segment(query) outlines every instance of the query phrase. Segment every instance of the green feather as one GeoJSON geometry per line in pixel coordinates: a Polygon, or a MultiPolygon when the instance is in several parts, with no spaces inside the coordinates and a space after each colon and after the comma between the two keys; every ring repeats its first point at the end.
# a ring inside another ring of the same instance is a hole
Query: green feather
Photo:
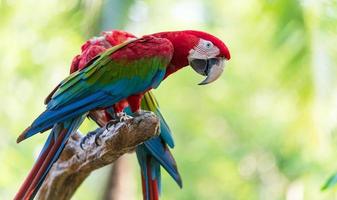
{"type": "MultiPolygon", "coordinates": [[[[112,59],[111,55],[131,43],[137,45],[138,40],[143,45],[147,45],[146,40],[135,39],[110,48],[99,56],[91,65],[80,71],[73,73],[62,82],[59,88],[52,97],[50,107],[67,105],[72,102],[78,101],[89,95],[103,90],[117,96],[126,95],[122,94],[114,93],[113,88],[118,81],[123,80],[129,80],[126,85],[122,85],[123,88],[119,88],[120,90],[126,87],[128,91],[131,91],[138,86],[142,84],[148,87],[151,83],[152,79],[157,73],[159,71],[165,70],[169,63],[173,53],[173,48],[170,56],[159,55],[153,56],[149,56],[138,59],[134,59],[128,60],[127,58],[119,59],[112,59]]],[[[163,44],[161,45],[168,45],[169,41],[167,40],[160,40],[163,44]]],[[[155,48],[158,46],[154,45],[149,47],[155,48]]],[[[132,48],[136,48],[138,46],[132,46],[132,48]]],[[[151,41],[147,44],[151,45],[151,41]]]]}

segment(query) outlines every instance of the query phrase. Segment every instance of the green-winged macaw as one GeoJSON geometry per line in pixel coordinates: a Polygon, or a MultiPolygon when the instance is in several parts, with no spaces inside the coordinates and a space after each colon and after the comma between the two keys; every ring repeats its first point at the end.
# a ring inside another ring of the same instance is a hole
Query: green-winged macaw
{"type": "MultiPolygon", "coordinates": [[[[223,72],[225,61],[230,59],[230,54],[228,49],[222,41],[213,35],[201,31],[188,30],[182,31],[162,32],[127,40],[104,51],[89,61],[80,69],[63,80],[47,99],[47,108],[18,138],[17,143],[37,133],[52,129],[46,143],[36,163],[15,197],[15,199],[33,199],[51,167],[58,158],[72,132],[76,131],[86,116],[98,110],[112,108],[116,117],[124,117],[123,110],[128,106],[134,115],[141,114],[141,103],[145,93],[158,86],[165,78],[182,68],[189,65],[198,73],[208,77],[199,84],[207,84],[216,80],[223,72]]],[[[157,199],[152,196],[152,191],[145,191],[145,199],[157,199]]],[[[151,184],[157,191],[159,182],[152,182],[148,180],[143,180],[151,184]]],[[[158,178],[156,174],[142,176],[155,180],[158,178]]],[[[154,152],[158,149],[150,150],[151,146],[146,149],[159,154],[164,152],[154,152]]],[[[148,164],[140,162],[142,168],[148,164]]],[[[150,152],[138,152],[145,155],[150,152]]],[[[147,160],[138,156],[139,160],[147,160]]],[[[178,182],[174,175],[169,174],[178,182]]],[[[153,172],[146,169],[147,173],[153,172]]],[[[175,167],[175,172],[179,175],[175,167]]],[[[159,163],[163,165],[164,161],[159,163]]]]}
{"type": "MultiPolygon", "coordinates": [[[[161,179],[160,164],[170,174],[180,187],[182,187],[182,183],[180,175],[177,169],[176,163],[168,147],[174,148],[174,143],[171,132],[168,126],[160,112],[158,104],[153,94],[149,91],[144,94],[141,107],[144,110],[149,110],[155,113],[159,117],[161,125],[160,128],[160,136],[149,140],[138,146],[136,150],[137,157],[141,168],[142,186],[144,199],[157,199],[159,198],[161,183],[161,179]]],[[[111,47],[126,41],[127,40],[136,38],[135,36],[124,31],[114,30],[113,31],[103,32],[101,36],[92,38],[83,44],[81,48],[82,51],[80,55],[75,56],[72,63],[70,73],[80,70],[86,67],[88,62],[89,62],[100,53],[111,47]]],[[[88,116],[95,121],[101,127],[106,126],[107,123],[114,118],[114,110],[115,106],[111,109],[99,110],[91,111],[88,116]]],[[[124,101],[118,104],[124,103],[121,106],[128,107],[128,101],[124,101]]],[[[126,109],[127,112],[130,112],[130,109],[126,109]]]]}

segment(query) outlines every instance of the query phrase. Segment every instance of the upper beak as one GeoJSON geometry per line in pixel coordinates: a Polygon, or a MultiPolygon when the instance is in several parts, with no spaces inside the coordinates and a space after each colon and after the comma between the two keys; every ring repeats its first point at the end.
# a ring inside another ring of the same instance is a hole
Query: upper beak
{"type": "Polygon", "coordinates": [[[204,76],[207,76],[205,80],[198,84],[200,85],[204,85],[212,82],[218,79],[223,72],[225,64],[225,59],[220,57],[216,57],[218,58],[200,59],[191,59],[190,62],[191,67],[198,73],[204,76]]]}

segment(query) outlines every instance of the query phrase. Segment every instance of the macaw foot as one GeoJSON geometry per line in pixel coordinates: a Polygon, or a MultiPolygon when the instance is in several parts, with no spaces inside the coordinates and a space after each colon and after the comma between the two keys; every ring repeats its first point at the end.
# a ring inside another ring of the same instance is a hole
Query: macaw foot
{"type": "Polygon", "coordinates": [[[98,141],[99,141],[100,137],[106,129],[107,130],[109,131],[109,128],[117,124],[117,123],[126,121],[133,118],[134,117],[130,116],[123,112],[119,112],[121,113],[116,113],[113,117],[113,119],[106,123],[105,127],[103,128],[99,128],[94,131],[89,132],[86,136],[83,137],[80,143],[80,146],[83,150],[83,144],[85,144],[87,140],[92,139],[90,138],[94,137],[94,141],[97,147],[98,146],[100,145],[98,141]]]}
{"type": "Polygon", "coordinates": [[[144,110],[139,110],[135,112],[131,115],[134,117],[137,117],[142,115],[146,113],[152,113],[150,111],[144,110]]]}
{"type": "Polygon", "coordinates": [[[121,113],[116,113],[113,117],[113,119],[108,122],[105,127],[106,127],[106,128],[108,131],[110,127],[115,125],[120,122],[123,122],[133,118],[134,117],[130,116],[123,112],[119,112],[121,113]]]}
{"type": "Polygon", "coordinates": [[[93,136],[95,140],[94,141],[97,147],[98,145],[99,147],[98,139],[101,134],[102,136],[102,134],[104,131],[104,129],[98,128],[94,131],[92,131],[88,133],[88,134],[83,137],[80,143],[80,146],[82,150],[84,150],[83,145],[84,144],[85,144],[87,140],[90,140],[93,136]]]}

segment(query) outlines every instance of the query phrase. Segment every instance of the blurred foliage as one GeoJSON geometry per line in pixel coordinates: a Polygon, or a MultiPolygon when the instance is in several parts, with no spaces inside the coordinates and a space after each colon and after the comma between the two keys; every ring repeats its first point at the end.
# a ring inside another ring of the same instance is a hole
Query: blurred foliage
{"type": "MultiPolygon", "coordinates": [[[[202,78],[188,68],[180,71],[166,81],[155,91],[163,112],[175,135],[176,145],[174,153],[184,180],[184,187],[181,191],[165,173],[163,180],[163,199],[285,199],[290,200],[313,199],[337,199],[335,188],[321,193],[320,188],[329,175],[337,169],[337,164],[334,159],[337,151],[337,48],[337,1],[291,0],[250,0],[244,1],[204,0],[149,0],[121,1],[65,0],[27,1],[0,0],[0,132],[0,199],[11,199],[29,170],[47,134],[39,135],[19,145],[15,143],[16,136],[44,109],[43,99],[68,72],[71,59],[79,51],[81,43],[102,29],[121,28],[139,35],[168,30],[195,29],[205,30],[223,39],[230,48],[232,57],[222,78],[213,84],[202,87],[196,85],[202,78]]],[[[99,199],[104,189],[107,169],[94,172],[77,192],[74,199],[99,199]]],[[[81,130],[91,130],[94,124],[87,122],[81,130]]],[[[139,184],[138,169],[135,166],[135,179],[139,184]]],[[[140,199],[140,185],[137,194],[140,199]]]]}
{"type": "Polygon", "coordinates": [[[325,190],[330,188],[336,185],[337,183],[337,174],[335,174],[331,176],[322,187],[321,190],[325,190]]]}

